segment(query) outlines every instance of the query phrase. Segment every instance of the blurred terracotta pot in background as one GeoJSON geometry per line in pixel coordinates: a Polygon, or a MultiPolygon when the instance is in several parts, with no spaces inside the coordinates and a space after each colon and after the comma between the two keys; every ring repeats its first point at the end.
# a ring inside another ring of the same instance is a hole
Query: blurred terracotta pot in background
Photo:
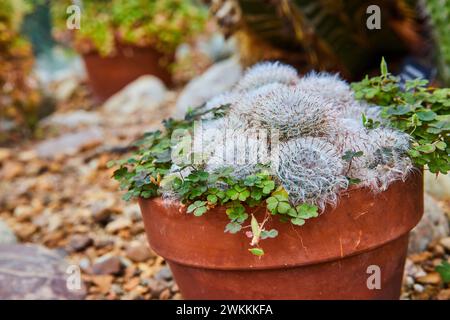
{"type": "MultiPolygon", "coordinates": [[[[175,204],[168,206],[159,198],[139,201],[149,242],[152,248],[167,260],[184,299],[399,299],[405,259],[407,250],[409,232],[419,221],[423,212],[423,179],[421,173],[413,173],[406,182],[395,182],[385,192],[375,195],[367,189],[353,188],[344,193],[337,208],[327,208],[323,214],[315,219],[308,220],[304,226],[298,227],[288,223],[283,223],[275,216],[266,225],[267,229],[275,228],[280,232],[276,238],[263,240],[261,244],[266,254],[260,258],[248,253],[250,239],[243,233],[234,234],[224,233],[225,225],[229,222],[224,207],[216,207],[199,218],[187,213],[185,209],[175,204]]],[[[254,215],[260,218],[264,213],[265,207],[254,215]]]]}
{"type": "Polygon", "coordinates": [[[94,52],[83,54],[83,57],[87,71],[90,85],[96,97],[102,102],[134,80],[143,75],[153,75],[161,79],[168,86],[172,84],[171,75],[166,65],[162,65],[162,61],[173,62],[173,57],[168,57],[159,52],[151,47],[119,46],[118,44],[117,51],[113,56],[103,57],[94,52]]]}

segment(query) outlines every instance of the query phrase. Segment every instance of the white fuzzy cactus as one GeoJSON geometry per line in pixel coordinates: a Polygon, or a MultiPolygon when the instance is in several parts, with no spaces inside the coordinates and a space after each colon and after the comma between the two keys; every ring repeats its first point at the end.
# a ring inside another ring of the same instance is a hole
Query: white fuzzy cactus
{"type": "Polygon", "coordinates": [[[278,92],[284,88],[290,88],[284,84],[280,83],[269,83],[252,90],[240,93],[238,98],[230,110],[230,116],[241,119],[247,123],[247,125],[253,120],[254,110],[258,108],[256,105],[256,101],[262,101],[270,99],[274,92],[278,92]]]}
{"type": "Polygon", "coordinates": [[[335,107],[341,110],[345,110],[353,104],[354,100],[354,95],[348,83],[344,81],[336,74],[332,74],[324,72],[319,73],[311,72],[302,78],[301,78],[297,85],[300,91],[310,94],[314,94],[329,99],[334,103],[335,107]]]}
{"type": "MultiPolygon", "coordinates": [[[[325,99],[317,95],[311,95],[299,89],[295,86],[273,85],[267,88],[263,87],[263,93],[259,94],[255,94],[245,99],[245,103],[249,106],[251,100],[251,107],[244,110],[243,115],[248,121],[251,126],[258,128],[264,128],[268,130],[275,130],[279,132],[280,139],[285,140],[301,136],[319,136],[326,135],[332,128],[335,122],[338,112],[334,107],[331,100],[325,99]]],[[[240,103],[236,103],[236,109],[239,108],[240,103]]]]}
{"type": "MultiPolygon", "coordinates": [[[[221,107],[226,105],[231,106],[239,99],[239,95],[236,94],[231,92],[227,92],[214,97],[213,98],[206,102],[205,106],[203,108],[204,111],[207,111],[221,107]]],[[[203,119],[210,119],[214,116],[213,115],[212,113],[208,113],[201,118],[203,119]]]]}
{"type": "Polygon", "coordinates": [[[375,192],[380,192],[386,190],[392,182],[399,180],[405,180],[414,167],[411,160],[407,155],[410,144],[410,136],[401,132],[389,128],[382,127],[372,130],[368,130],[367,138],[370,144],[364,144],[367,148],[364,152],[363,156],[352,163],[352,167],[349,172],[349,176],[361,180],[361,185],[369,188],[375,192]]]}
{"type": "Polygon", "coordinates": [[[346,118],[350,118],[361,121],[363,113],[367,119],[371,119],[377,121],[381,123],[386,124],[386,120],[381,117],[381,108],[378,106],[373,106],[364,102],[356,101],[353,103],[344,110],[343,116],[346,118]]]}
{"type": "MultiPolygon", "coordinates": [[[[333,144],[336,149],[341,155],[348,151],[359,152],[359,151],[363,152],[364,156],[371,154],[375,151],[375,147],[369,133],[371,131],[364,127],[361,120],[359,120],[348,118],[341,118],[336,121],[335,125],[328,136],[324,137],[324,139],[333,144]]],[[[362,159],[358,158],[353,162],[354,165],[360,163],[362,159]]]]}
{"type": "Polygon", "coordinates": [[[259,63],[252,67],[247,70],[244,75],[235,87],[235,91],[239,92],[243,92],[250,91],[271,83],[279,83],[287,85],[293,85],[297,83],[299,79],[296,69],[291,66],[283,64],[276,62],[273,63],[269,62],[262,62],[264,63],[259,63]]]}
{"type": "Polygon", "coordinates": [[[281,144],[279,152],[279,160],[273,164],[273,170],[277,178],[288,193],[291,200],[294,204],[305,203],[317,204],[322,211],[327,203],[333,205],[337,203],[339,190],[347,188],[348,184],[348,179],[343,175],[344,165],[339,154],[333,146],[333,145],[319,138],[312,138],[311,137],[294,139],[281,144]]]}
{"type": "Polygon", "coordinates": [[[411,137],[404,133],[388,128],[378,128],[371,131],[370,135],[376,148],[368,167],[376,169],[381,190],[385,190],[393,182],[397,180],[405,180],[410,172],[414,169],[411,159],[407,155],[411,141],[411,137]]]}

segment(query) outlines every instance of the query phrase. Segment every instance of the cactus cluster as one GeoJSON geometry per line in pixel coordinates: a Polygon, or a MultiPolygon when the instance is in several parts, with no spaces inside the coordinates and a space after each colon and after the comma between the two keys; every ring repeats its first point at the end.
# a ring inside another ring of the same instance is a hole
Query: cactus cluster
{"type": "Polygon", "coordinates": [[[357,183],[376,192],[384,190],[395,180],[404,179],[414,166],[407,154],[410,143],[410,136],[390,128],[384,122],[376,128],[366,127],[363,122],[362,115],[380,121],[380,108],[355,101],[351,87],[337,75],[322,73],[311,73],[301,78],[292,67],[278,63],[265,62],[249,69],[231,92],[219,96],[206,103],[205,109],[217,108],[222,104],[230,105],[227,114],[219,120],[204,119],[205,127],[193,136],[193,153],[202,153],[202,165],[205,170],[211,173],[225,167],[233,167],[235,178],[242,179],[257,172],[260,163],[266,165],[274,178],[287,192],[292,203],[296,205],[303,203],[313,204],[323,210],[327,204],[336,205],[341,190],[346,189],[350,183],[357,183]],[[348,158],[349,152],[358,156],[348,158]],[[206,131],[216,129],[212,134],[206,131]]]}

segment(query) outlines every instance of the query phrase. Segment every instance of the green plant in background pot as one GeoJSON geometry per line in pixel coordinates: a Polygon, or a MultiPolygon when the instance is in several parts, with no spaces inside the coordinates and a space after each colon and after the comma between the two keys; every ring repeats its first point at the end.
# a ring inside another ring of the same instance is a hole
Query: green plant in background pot
{"type": "Polygon", "coordinates": [[[52,2],[52,14],[54,19],[55,33],[59,39],[71,38],[74,46],[84,56],[91,82],[95,81],[104,83],[103,79],[110,79],[108,85],[113,88],[103,88],[100,83],[93,87],[102,100],[103,100],[134,79],[143,74],[153,74],[159,77],[170,85],[170,74],[168,68],[173,59],[175,50],[178,45],[186,41],[192,36],[202,30],[207,17],[207,10],[195,0],[163,0],[159,1],[147,0],[101,0],[84,0],[80,2],[81,16],[80,29],[67,30],[66,23],[68,16],[66,12],[68,6],[73,2],[69,0],[52,2]],[[115,73],[107,74],[101,74],[95,69],[111,69],[115,69],[115,73]],[[123,70],[119,65],[127,63],[123,70]]]}
{"type": "MultiPolygon", "coordinates": [[[[146,0],[113,0],[109,1],[101,0],[82,0],[81,5],[81,28],[73,34],[75,46],[82,52],[94,50],[104,56],[114,55],[118,43],[124,43],[139,46],[152,46],[160,52],[172,54],[178,45],[185,41],[190,36],[202,30],[207,16],[205,9],[200,6],[198,1],[192,0],[185,1],[175,0],[164,0],[160,1],[146,0]]],[[[74,3],[71,1],[53,1],[52,10],[56,28],[60,31],[67,31],[66,22],[68,16],[66,12],[67,7],[74,3]]]]}
{"type": "MultiPolygon", "coordinates": [[[[152,247],[169,261],[182,292],[188,298],[248,298],[244,283],[233,289],[207,285],[207,296],[189,289],[215,275],[207,270],[278,270],[269,279],[259,282],[261,275],[254,271],[255,279],[249,280],[256,297],[264,297],[263,285],[271,285],[288,266],[300,280],[281,285],[283,293],[273,291],[272,298],[314,298],[333,287],[339,293],[340,282],[331,275],[336,272],[331,262],[312,269],[305,267],[325,260],[349,263],[348,270],[363,269],[365,264],[355,260],[367,261],[384,256],[391,258],[375,262],[392,271],[391,283],[386,283],[385,298],[395,298],[399,292],[408,232],[418,221],[422,213],[422,184],[420,171],[415,167],[427,164],[436,172],[448,171],[449,159],[443,154],[449,133],[441,114],[448,113],[448,90],[419,89],[423,82],[407,82],[408,93],[402,93],[398,80],[389,74],[383,61],[382,75],[354,85],[355,93],[348,84],[331,74],[312,73],[300,78],[294,68],[277,63],[261,63],[248,70],[232,91],[214,98],[201,107],[191,110],[182,121],[167,120],[163,131],[147,133],[138,144],[139,152],[131,158],[120,162],[114,176],[127,191],[124,199],[139,198],[148,237],[152,247]],[[410,119],[389,109],[401,110],[404,104],[415,107],[415,130],[407,124],[410,119]],[[327,277],[329,287],[325,289],[315,282],[315,277],[327,277]],[[387,211],[391,215],[384,224],[377,223],[387,211]],[[373,105],[355,98],[363,98],[378,103],[373,105]],[[386,94],[384,101],[370,99],[386,94]],[[369,93],[373,85],[381,92],[369,93]],[[357,255],[356,260],[346,259],[347,255],[357,255]],[[235,235],[226,237],[219,231],[235,235]],[[397,100],[397,95],[403,95],[404,100],[397,100]]],[[[355,277],[353,292],[349,287],[342,291],[342,298],[372,297],[355,277]]],[[[239,272],[228,271],[225,282],[232,287],[240,276],[239,272]]],[[[340,269],[340,277],[352,277],[340,269]]]]}

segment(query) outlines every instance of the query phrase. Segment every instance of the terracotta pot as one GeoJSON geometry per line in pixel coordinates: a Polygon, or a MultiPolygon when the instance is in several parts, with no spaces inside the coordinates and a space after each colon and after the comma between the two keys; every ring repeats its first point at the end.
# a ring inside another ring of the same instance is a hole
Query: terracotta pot
{"type": "MultiPolygon", "coordinates": [[[[261,244],[266,254],[260,258],[248,253],[250,239],[241,232],[236,234],[223,233],[228,220],[224,207],[217,207],[200,217],[193,216],[177,205],[167,207],[160,198],[139,201],[149,242],[152,248],[167,260],[182,294],[185,299],[399,299],[404,265],[407,249],[409,232],[419,221],[423,212],[423,179],[421,173],[414,173],[407,181],[393,183],[385,192],[375,195],[367,189],[359,188],[350,189],[342,196],[339,204],[335,209],[329,208],[319,217],[308,221],[304,226],[298,227],[288,223],[282,223],[275,216],[267,224],[267,228],[276,228],[279,232],[278,238],[262,240],[261,244]],[[367,283],[373,272],[370,266],[379,266],[381,289],[369,289],[367,283]]],[[[261,207],[256,215],[261,221],[265,209],[261,207]]]]}
{"type": "MultiPolygon", "coordinates": [[[[96,97],[102,102],[134,80],[143,75],[153,75],[161,79],[167,85],[171,85],[171,75],[166,67],[161,65],[161,61],[164,55],[151,47],[118,46],[116,55],[109,57],[102,57],[96,52],[85,54],[83,56],[91,87],[96,97]]],[[[170,62],[174,59],[170,57],[169,62],[170,62]]]]}

